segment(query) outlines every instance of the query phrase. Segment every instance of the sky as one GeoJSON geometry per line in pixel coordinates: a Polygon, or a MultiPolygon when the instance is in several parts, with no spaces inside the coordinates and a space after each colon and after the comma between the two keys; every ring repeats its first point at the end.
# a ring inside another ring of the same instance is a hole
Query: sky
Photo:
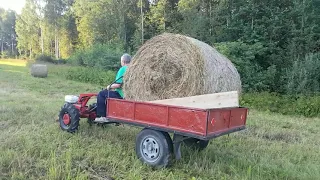
{"type": "Polygon", "coordinates": [[[25,3],[25,0],[0,0],[0,7],[6,9],[6,10],[10,9],[15,11],[19,14],[20,14],[23,7],[25,3]]]}

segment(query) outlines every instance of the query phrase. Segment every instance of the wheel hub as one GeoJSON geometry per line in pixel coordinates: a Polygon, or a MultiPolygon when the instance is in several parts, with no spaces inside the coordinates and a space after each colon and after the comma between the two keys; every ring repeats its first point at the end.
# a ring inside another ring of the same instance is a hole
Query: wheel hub
{"type": "Polygon", "coordinates": [[[155,149],[154,148],[152,143],[148,143],[147,145],[147,149],[150,153],[151,152],[155,149]]]}
{"type": "Polygon", "coordinates": [[[158,142],[153,138],[152,137],[148,137],[143,140],[141,146],[142,155],[143,155],[145,159],[151,162],[152,162],[156,161],[159,157],[160,153],[160,150],[158,142]]]}
{"type": "Polygon", "coordinates": [[[63,122],[65,125],[69,125],[71,121],[70,118],[69,114],[64,114],[63,117],[63,122]]]}

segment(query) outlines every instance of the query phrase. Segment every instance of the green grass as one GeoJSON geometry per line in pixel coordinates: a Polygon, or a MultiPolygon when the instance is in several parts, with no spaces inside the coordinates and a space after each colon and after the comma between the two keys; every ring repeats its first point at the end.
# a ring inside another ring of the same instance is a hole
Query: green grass
{"type": "Polygon", "coordinates": [[[128,126],[122,126],[116,127],[112,125],[103,128],[96,126],[90,127],[85,120],[81,121],[78,133],[72,134],[61,131],[55,120],[62,105],[66,94],[76,94],[88,92],[98,92],[101,88],[100,86],[65,80],[58,72],[69,67],[49,65],[49,77],[44,79],[30,77],[28,67],[8,65],[3,63],[0,68],[0,179],[151,179],[300,179],[318,179],[320,175],[320,155],[319,151],[320,141],[320,119],[287,116],[250,110],[247,122],[247,130],[220,137],[211,141],[207,149],[202,152],[198,152],[182,147],[182,160],[173,163],[171,168],[155,170],[141,163],[136,157],[134,149],[135,138],[140,129],[128,126]]]}

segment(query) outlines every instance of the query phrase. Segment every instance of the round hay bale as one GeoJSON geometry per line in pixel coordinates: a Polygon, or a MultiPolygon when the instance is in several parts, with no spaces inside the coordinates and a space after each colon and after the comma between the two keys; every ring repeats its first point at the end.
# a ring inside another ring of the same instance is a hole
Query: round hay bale
{"type": "Polygon", "coordinates": [[[127,99],[142,101],[148,101],[182,97],[230,91],[237,91],[241,94],[241,84],[240,75],[230,60],[221,54],[214,48],[205,43],[190,37],[176,34],[165,33],[154,37],[146,42],[137,52],[128,68],[124,78],[124,93],[127,99]]]}
{"type": "Polygon", "coordinates": [[[34,77],[40,77],[42,78],[47,77],[48,73],[48,70],[47,65],[39,64],[33,64],[31,67],[31,75],[34,77]]]}

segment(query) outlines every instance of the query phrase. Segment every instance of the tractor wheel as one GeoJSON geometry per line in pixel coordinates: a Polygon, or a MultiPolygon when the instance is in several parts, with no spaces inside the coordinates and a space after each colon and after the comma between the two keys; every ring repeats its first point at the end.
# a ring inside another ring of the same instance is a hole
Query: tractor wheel
{"type": "Polygon", "coordinates": [[[87,117],[87,122],[89,125],[90,126],[95,125],[93,124],[98,124],[93,121],[96,120],[89,117],[88,119],[87,117]]]}
{"type": "Polygon", "coordinates": [[[98,124],[94,122],[95,118],[93,118],[97,115],[92,116],[91,112],[92,113],[93,112],[95,112],[96,114],[97,103],[92,103],[94,104],[89,105],[88,109],[91,113],[90,112],[90,115],[87,119],[88,124],[91,126],[94,124],[98,124]]]}
{"type": "Polygon", "coordinates": [[[208,146],[209,142],[209,140],[201,140],[194,138],[190,138],[186,139],[183,141],[186,146],[199,150],[203,150],[204,149],[208,146]]]}
{"type": "Polygon", "coordinates": [[[61,129],[68,132],[72,133],[78,130],[79,123],[80,119],[80,114],[78,109],[73,105],[69,103],[65,103],[63,107],[61,109],[59,116],[59,121],[61,129]]]}
{"type": "Polygon", "coordinates": [[[138,157],[142,162],[154,167],[160,168],[169,166],[168,165],[170,160],[172,143],[173,142],[168,139],[168,136],[164,135],[163,132],[158,131],[149,129],[144,129],[137,135],[136,142],[136,153],[138,157]]]}

